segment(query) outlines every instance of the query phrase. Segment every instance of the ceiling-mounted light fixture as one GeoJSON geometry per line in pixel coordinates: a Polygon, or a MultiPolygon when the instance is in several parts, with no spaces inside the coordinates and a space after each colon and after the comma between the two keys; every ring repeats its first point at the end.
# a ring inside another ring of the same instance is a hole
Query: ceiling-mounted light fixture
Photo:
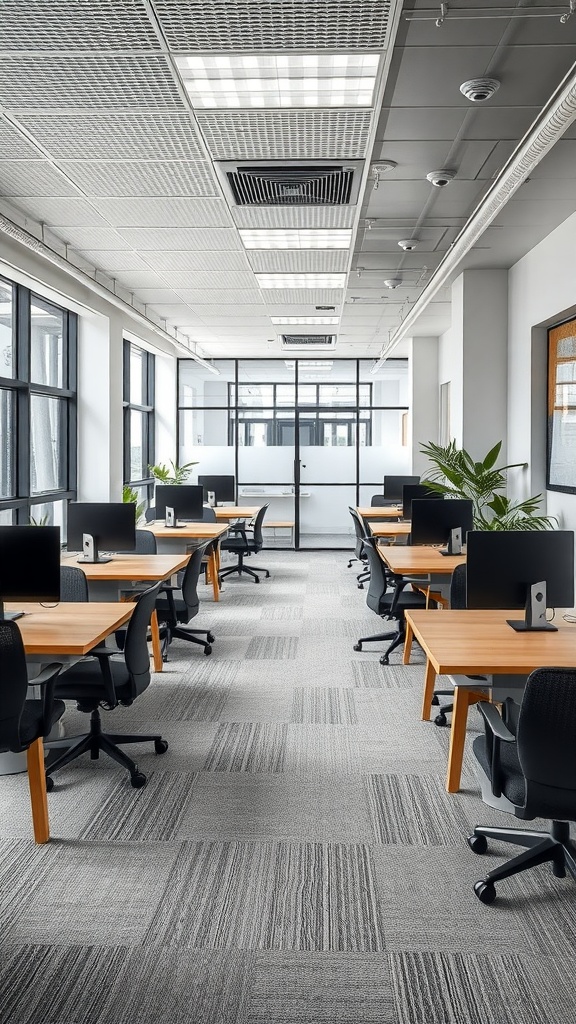
{"type": "Polygon", "coordinates": [[[391,289],[395,289],[403,282],[398,278],[394,278],[390,279],[386,279],[383,283],[386,288],[391,289]]]}
{"type": "Polygon", "coordinates": [[[455,172],[451,170],[443,169],[430,172],[426,175],[427,180],[433,185],[439,188],[442,188],[448,185],[455,177],[455,172]]]}
{"type": "Polygon", "coordinates": [[[405,251],[413,251],[419,243],[419,239],[411,238],[413,239],[403,239],[398,241],[398,245],[405,251]]]}
{"type": "Polygon", "coordinates": [[[482,77],[468,80],[461,84],[460,91],[466,98],[475,103],[481,103],[486,101],[491,98],[500,87],[500,82],[494,78],[486,77],[482,77]]]}
{"type": "Polygon", "coordinates": [[[375,191],[379,186],[380,179],[387,173],[397,167],[397,162],[389,160],[384,160],[372,165],[371,170],[371,176],[374,180],[373,187],[375,191]]]}

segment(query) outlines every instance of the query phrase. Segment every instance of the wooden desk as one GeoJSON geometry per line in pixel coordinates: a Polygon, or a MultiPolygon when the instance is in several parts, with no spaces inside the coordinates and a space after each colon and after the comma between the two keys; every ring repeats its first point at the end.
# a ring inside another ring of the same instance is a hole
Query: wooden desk
{"type": "MultiPolygon", "coordinates": [[[[210,523],[206,522],[186,523],[181,527],[175,528],[165,526],[163,522],[148,523],[145,528],[154,534],[158,543],[164,547],[164,551],[178,551],[177,541],[181,550],[186,550],[186,541],[190,540],[203,541],[216,541],[226,534],[229,528],[227,523],[210,523]]],[[[219,558],[218,545],[214,545],[214,549],[208,559],[209,573],[213,588],[214,601],[219,601],[219,583],[218,578],[219,558]]]]}
{"type": "Polygon", "coordinates": [[[372,506],[368,507],[357,507],[356,510],[361,517],[371,519],[384,519],[388,518],[393,519],[399,519],[402,515],[402,508],[397,506],[372,506]]]}
{"type": "MultiPolygon", "coordinates": [[[[392,572],[401,575],[428,577],[428,586],[420,589],[427,593],[427,597],[441,603],[443,607],[449,607],[449,599],[447,591],[455,567],[466,562],[466,554],[442,556],[438,549],[430,546],[398,546],[382,545],[377,548],[380,555],[392,572]]],[[[403,664],[409,664],[413,635],[407,622],[403,658],[403,664]]]]}
{"type": "Polygon", "coordinates": [[[401,536],[407,536],[411,531],[411,522],[392,522],[390,523],[375,523],[371,524],[372,534],[376,537],[391,537],[395,538],[401,536]]]}
{"type": "MultiPolygon", "coordinates": [[[[87,654],[95,646],[101,643],[112,633],[126,623],[132,614],[134,605],[127,603],[61,603],[51,608],[44,608],[40,604],[19,603],[7,605],[8,610],[23,610],[26,614],[17,620],[27,656],[41,657],[46,662],[61,660],[63,656],[77,658],[87,654]]],[[[36,843],[46,843],[49,839],[49,825],[45,773],[43,739],[39,738],[27,749],[27,766],[34,834],[36,843]]]]}
{"type": "MultiPolygon", "coordinates": [[[[189,554],[176,554],[115,554],[110,561],[105,563],[79,563],[77,554],[68,554],[62,557],[62,565],[77,567],[83,571],[88,581],[90,597],[92,601],[130,600],[130,595],[121,597],[119,583],[124,582],[147,582],[151,583],[167,579],[185,567],[189,559],[189,554]]],[[[154,610],[151,619],[151,627],[154,670],[158,672],[162,671],[163,665],[157,615],[154,610]]]]}
{"type": "Polygon", "coordinates": [[[244,519],[250,520],[255,517],[260,510],[261,506],[217,506],[213,509],[217,520],[244,519]]]}
{"type": "Polygon", "coordinates": [[[516,633],[506,622],[506,618],[520,618],[520,611],[492,610],[414,610],[405,612],[406,621],[425,652],[427,659],[422,710],[422,720],[429,720],[436,676],[440,674],[461,677],[476,675],[488,676],[486,682],[456,677],[446,789],[450,792],[459,791],[468,707],[487,695],[482,691],[506,688],[506,684],[520,690],[526,677],[536,668],[546,666],[571,667],[576,664],[576,631],[573,626],[558,623],[558,632],[516,633]]]}

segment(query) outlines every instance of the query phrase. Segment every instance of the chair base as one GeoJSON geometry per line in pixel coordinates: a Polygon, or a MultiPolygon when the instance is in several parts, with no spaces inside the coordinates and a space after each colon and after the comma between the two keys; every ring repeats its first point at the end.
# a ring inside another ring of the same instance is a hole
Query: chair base
{"type": "Polygon", "coordinates": [[[567,869],[576,880],[576,845],[571,841],[569,823],[565,821],[553,821],[549,832],[502,828],[489,826],[476,826],[473,833],[467,840],[473,851],[480,854],[486,852],[488,839],[490,838],[524,847],[525,851],[487,873],[486,877],[475,884],[474,890],[478,898],[485,903],[492,903],[496,896],[494,884],[498,881],[547,862],[551,862],[554,876],[561,878],[565,877],[567,869]]]}
{"type": "Polygon", "coordinates": [[[248,568],[244,563],[244,555],[240,552],[238,562],[234,565],[223,569],[219,571],[219,582],[229,575],[236,574],[241,575],[245,574],[252,577],[256,583],[260,583],[260,577],[257,573],[265,573],[267,579],[270,577],[270,572],[266,569],[256,566],[248,568]]]}
{"type": "Polygon", "coordinates": [[[381,656],[379,660],[381,665],[388,665],[391,652],[404,643],[405,637],[405,632],[404,628],[400,628],[399,630],[383,634],[379,634],[368,637],[360,638],[353,648],[356,651],[362,651],[362,645],[367,642],[376,642],[392,640],[392,642],[381,656]]]}
{"type": "Polygon", "coordinates": [[[99,759],[100,752],[105,753],[127,770],[130,774],[131,783],[134,788],[141,788],[147,781],[146,776],[140,771],[136,762],[130,758],[117,745],[154,741],[155,753],[162,754],[168,749],[168,743],[158,734],[149,735],[111,734],[102,732],[99,709],[93,709],[90,718],[90,732],[74,737],[69,737],[55,741],[48,741],[45,745],[48,750],[55,750],[65,748],[64,752],[53,760],[48,759],[46,767],[46,783],[48,791],[53,788],[53,773],[83,754],[90,753],[91,759],[99,759]]]}
{"type": "MultiPolygon", "coordinates": [[[[177,626],[169,629],[169,643],[174,638],[176,638],[192,642],[203,647],[205,656],[212,654],[212,648],[211,644],[214,642],[215,638],[210,630],[197,630],[188,629],[182,626],[177,626]],[[199,634],[207,636],[205,640],[194,634],[199,634]]],[[[167,652],[164,660],[168,661],[167,652]]]]}

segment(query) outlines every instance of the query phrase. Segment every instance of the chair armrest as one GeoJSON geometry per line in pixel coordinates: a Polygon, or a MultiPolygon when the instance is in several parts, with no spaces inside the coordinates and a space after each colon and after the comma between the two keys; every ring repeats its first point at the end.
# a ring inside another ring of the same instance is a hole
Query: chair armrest
{"type": "Polygon", "coordinates": [[[482,701],[477,704],[485,723],[487,749],[490,759],[490,778],[492,794],[498,799],[502,794],[502,775],[500,759],[500,742],[515,742],[516,738],[503,721],[495,706],[486,702],[482,701]]]}
{"type": "Polygon", "coordinates": [[[29,680],[29,685],[44,685],[48,683],[53,679],[55,679],[62,669],[63,667],[62,663],[52,663],[44,668],[37,676],[29,680]]]}
{"type": "Polygon", "coordinates": [[[44,668],[35,678],[29,680],[29,685],[39,685],[44,687],[42,696],[43,706],[43,735],[48,734],[53,703],[55,686],[56,680],[63,667],[62,663],[52,663],[44,668]]]}
{"type": "Polygon", "coordinates": [[[500,740],[507,742],[516,742],[516,737],[507,727],[503,721],[495,705],[487,702],[480,701],[477,706],[492,734],[500,740]]]}

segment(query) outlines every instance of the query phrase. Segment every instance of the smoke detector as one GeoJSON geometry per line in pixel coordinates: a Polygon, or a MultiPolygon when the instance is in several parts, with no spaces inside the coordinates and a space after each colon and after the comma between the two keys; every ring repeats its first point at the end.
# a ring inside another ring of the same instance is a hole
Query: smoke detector
{"type": "Polygon", "coordinates": [[[411,239],[405,239],[398,241],[398,245],[405,251],[413,251],[416,247],[419,241],[418,239],[413,238],[411,239]]]}
{"type": "Polygon", "coordinates": [[[481,103],[486,101],[491,98],[498,89],[500,85],[499,81],[495,79],[487,77],[482,77],[469,80],[465,82],[460,86],[460,90],[463,95],[472,102],[477,103],[481,103]]]}
{"type": "Polygon", "coordinates": [[[392,279],[388,279],[383,282],[384,286],[389,289],[395,289],[401,284],[401,280],[398,278],[394,278],[392,279]]]}
{"type": "Polygon", "coordinates": [[[440,188],[447,186],[452,181],[455,176],[455,172],[451,170],[443,169],[430,172],[426,176],[427,180],[433,185],[440,188]]]}
{"type": "Polygon", "coordinates": [[[396,161],[387,160],[383,160],[372,165],[371,170],[371,176],[374,181],[373,189],[377,189],[381,178],[390,171],[394,169],[397,165],[396,161]]]}

